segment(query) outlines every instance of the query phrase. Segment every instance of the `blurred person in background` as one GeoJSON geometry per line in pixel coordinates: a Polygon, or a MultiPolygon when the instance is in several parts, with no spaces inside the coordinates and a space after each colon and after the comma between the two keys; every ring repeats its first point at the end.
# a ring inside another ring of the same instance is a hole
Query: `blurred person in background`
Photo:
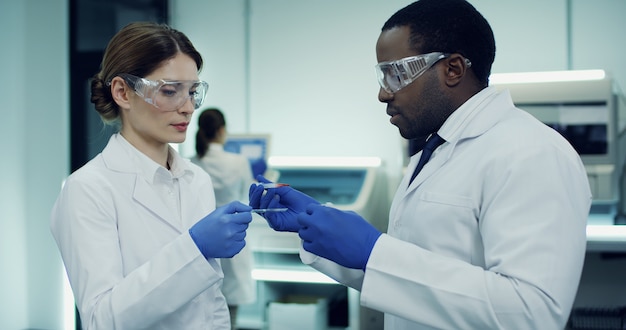
{"type": "MultiPolygon", "coordinates": [[[[243,201],[247,203],[249,185],[254,182],[250,164],[247,158],[242,155],[225,151],[224,146],[227,136],[226,122],[224,114],[218,108],[210,108],[201,112],[198,118],[198,130],[196,134],[196,154],[191,160],[206,171],[211,177],[215,193],[217,206],[225,205],[233,201],[243,201]]],[[[233,330],[237,328],[236,323],[238,306],[253,303],[256,298],[256,286],[251,274],[253,266],[253,257],[251,249],[247,245],[241,252],[232,258],[222,260],[222,266],[224,273],[224,279],[222,290],[229,307],[233,330]]]]}

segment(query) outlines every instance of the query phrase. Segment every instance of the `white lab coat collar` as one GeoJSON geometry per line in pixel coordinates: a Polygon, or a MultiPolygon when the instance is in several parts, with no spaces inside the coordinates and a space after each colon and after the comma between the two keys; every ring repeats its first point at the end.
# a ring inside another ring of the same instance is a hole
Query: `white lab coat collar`
{"type": "MultiPolygon", "coordinates": [[[[168,171],[141,152],[132,145],[120,134],[117,133],[112,135],[106,147],[102,152],[102,155],[106,166],[113,170],[121,172],[135,173],[143,177],[149,184],[153,183],[156,176],[160,171],[168,171]]],[[[188,162],[184,159],[169,145],[168,161],[172,170],[169,171],[174,178],[184,178],[190,182],[193,178],[194,174],[190,168],[188,162]]]]}
{"type": "Polygon", "coordinates": [[[462,138],[473,137],[481,134],[494,124],[495,124],[496,120],[490,120],[480,125],[479,124],[477,129],[469,132],[464,130],[469,124],[475,116],[477,116],[486,105],[492,100],[494,95],[498,93],[495,87],[487,87],[469,99],[450,115],[439,130],[437,133],[449,143],[456,142],[462,138]]]}
{"type": "Polygon", "coordinates": [[[209,143],[207,152],[206,153],[202,158],[208,158],[210,157],[214,158],[215,157],[219,157],[226,152],[222,143],[209,143]]]}
{"type": "MultiPolygon", "coordinates": [[[[181,232],[179,217],[161,201],[161,199],[153,187],[156,176],[170,175],[167,170],[142,153],[133,146],[118,133],[112,136],[102,153],[104,163],[110,170],[131,174],[135,174],[135,183],[133,193],[133,199],[147,208],[151,210],[174,229],[178,232],[181,232]]],[[[194,173],[187,161],[180,157],[178,153],[170,147],[171,167],[173,176],[182,179],[188,184],[194,179],[194,173]]],[[[192,198],[186,190],[181,189],[181,203],[184,204],[192,198]]],[[[181,218],[186,218],[188,215],[184,211],[181,218]]],[[[186,210],[185,206],[181,205],[182,211],[186,210]]]]}
{"type": "Polygon", "coordinates": [[[224,148],[222,144],[218,143],[211,143],[210,142],[208,151],[210,152],[214,151],[217,152],[224,151],[224,148]]]}
{"type": "Polygon", "coordinates": [[[479,136],[499,121],[501,117],[506,115],[506,111],[499,111],[505,108],[514,107],[508,91],[498,92],[495,87],[487,87],[469,99],[449,116],[437,133],[447,141],[435,150],[428,164],[423,169],[409,186],[409,182],[410,175],[415,168],[422,152],[419,152],[412,157],[407,172],[399,188],[403,190],[406,195],[415,189],[447,161],[451,156],[454,149],[458,142],[464,139],[479,136]],[[486,106],[493,102],[498,102],[499,106],[491,107],[486,106]],[[403,189],[408,186],[408,189],[403,189]]]}

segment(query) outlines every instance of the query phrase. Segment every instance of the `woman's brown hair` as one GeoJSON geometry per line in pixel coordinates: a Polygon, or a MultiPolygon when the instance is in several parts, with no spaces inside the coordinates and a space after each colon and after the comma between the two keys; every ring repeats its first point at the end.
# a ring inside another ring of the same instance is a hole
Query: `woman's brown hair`
{"type": "Polygon", "coordinates": [[[196,144],[195,146],[198,157],[202,158],[208,151],[210,142],[214,141],[217,137],[218,132],[221,128],[226,126],[225,116],[223,114],[218,108],[210,108],[203,111],[198,118],[198,130],[196,134],[196,144]]]}
{"type": "Polygon", "coordinates": [[[112,97],[109,82],[116,76],[121,73],[131,74],[140,77],[145,77],[158,68],[163,62],[176,56],[179,52],[190,56],[196,63],[199,72],[202,67],[203,61],[201,56],[187,37],[181,32],[163,24],[148,22],[135,22],[124,27],[111,39],[105,51],[100,70],[91,80],[91,100],[100,116],[105,123],[116,122],[119,118],[119,108],[112,97]]]}

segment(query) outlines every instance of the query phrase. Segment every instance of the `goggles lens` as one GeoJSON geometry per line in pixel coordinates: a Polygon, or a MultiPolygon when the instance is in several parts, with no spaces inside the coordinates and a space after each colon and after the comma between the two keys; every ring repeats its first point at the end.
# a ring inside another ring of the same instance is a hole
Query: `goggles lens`
{"type": "Polygon", "coordinates": [[[204,81],[178,80],[171,81],[161,80],[154,81],[128,74],[119,74],[134,91],[148,103],[163,111],[178,111],[190,98],[194,109],[199,109],[204,100],[209,85],[204,81]]]}
{"type": "Polygon", "coordinates": [[[437,62],[442,59],[448,57],[448,54],[440,52],[431,53],[403,58],[395,61],[381,62],[376,65],[377,78],[380,85],[387,93],[395,93],[408,85],[414,81],[437,62]]]}

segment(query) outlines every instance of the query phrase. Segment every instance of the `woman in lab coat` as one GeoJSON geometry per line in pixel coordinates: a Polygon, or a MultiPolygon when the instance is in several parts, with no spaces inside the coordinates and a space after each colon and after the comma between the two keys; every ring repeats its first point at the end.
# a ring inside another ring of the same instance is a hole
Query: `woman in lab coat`
{"type": "Polygon", "coordinates": [[[381,233],[358,214],[321,205],[310,197],[287,186],[265,191],[261,185],[251,187],[250,204],[254,207],[288,207],[290,211],[264,215],[274,229],[297,232],[302,240],[301,259],[306,263],[344,284],[360,291],[360,305],[386,313],[383,321],[387,330],[444,329],[564,329],[573,305],[582,269],[586,245],[586,225],[591,199],[586,172],[578,154],[562,136],[513,104],[509,93],[488,86],[490,68],[495,56],[495,41],[489,24],[471,4],[462,0],[420,0],[401,9],[384,24],[376,45],[380,90],[378,96],[401,135],[408,139],[430,136],[423,150],[413,156],[392,202],[387,233],[381,233]],[[420,171],[415,172],[432,139],[444,138],[420,171]]]}
{"type": "Polygon", "coordinates": [[[120,30],[110,41],[105,52],[100,72],[94,76],[91,86],[92,102],[104,121],[119,124],[120,131],[112,136],[103,151],[67,179],[52,211],[51,230],[62,256],[80,315],[83,329],[230,329],[227,305],[220,289],[223,275],[219,259],[235,256],[244,246],[245,231],[251,219],[250,206],[235,201],[215,210],[215,200],[211,179],[201,168],[182,158],[168,143],[183,143],[192,113],[202,104],[207,87],[206,83],[198,80],[198,73],[202,66],[202,58],[185,35],[165,25],[150,23],[133,23],[120,30]]]}
{"type": "MultiPolygon", "coordinates": [[[[249,185],[254,181],[249,161],[245,156],[225,151],[224,146],[227,136],[225,116],[219,109],[211,108],[203,111],[198,118],[198,130],[196,136],[196,156],[192,158],[192,162],[203,168],[211,177],[215,192],[217,207],[236,200],[247,201],[249,185]]],[[[232,327],[236,329],[237,306],[254,302],[256,297],[255,283],[252,277],[253,254],[247,245],[241,252],[232,258],[221,260],[224,276],[222,291],[226,298],[230,312],[232,327]]]]}

